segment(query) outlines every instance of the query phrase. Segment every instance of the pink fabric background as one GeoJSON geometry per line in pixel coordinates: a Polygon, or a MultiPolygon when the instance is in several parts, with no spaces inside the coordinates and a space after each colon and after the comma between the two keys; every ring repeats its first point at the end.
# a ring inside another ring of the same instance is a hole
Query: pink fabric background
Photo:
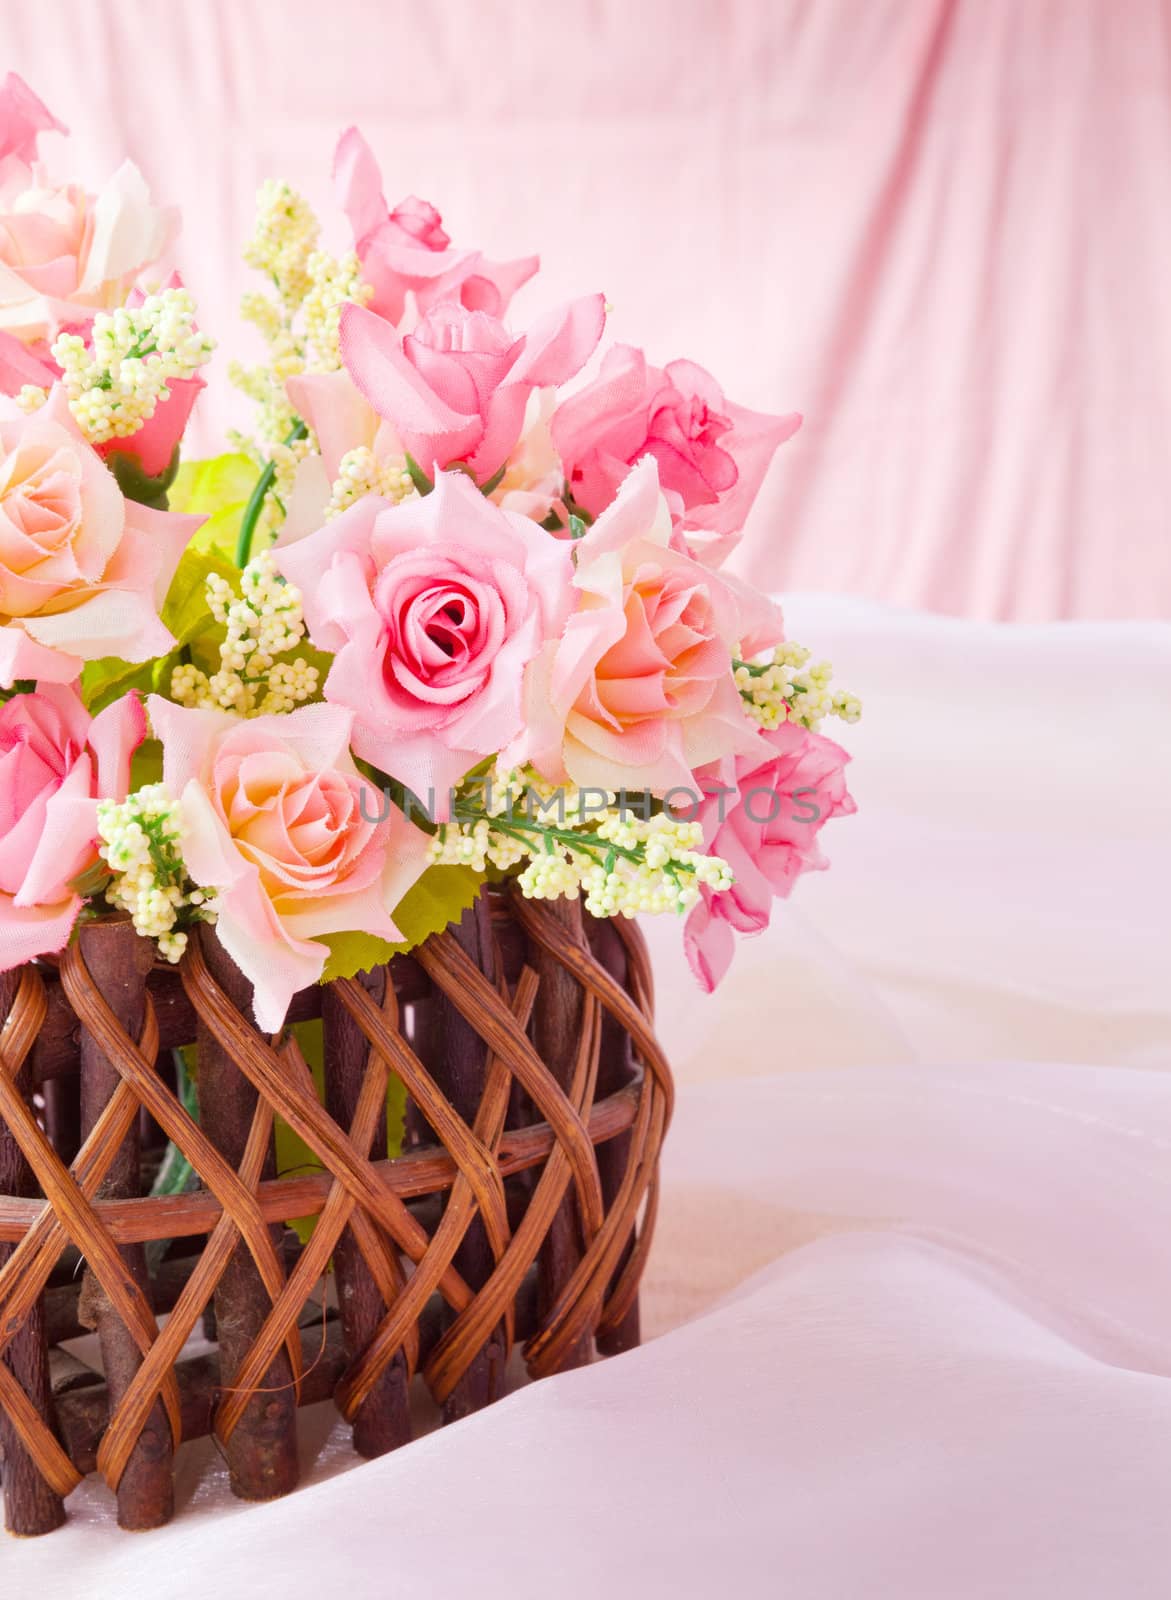
{"type": "MultiPolygon", "coordinates": [[[[101,176],[129,149],[160,194],[187,207],[181,262],[225,348],[242,351],[234,306],[247,275],[237,259],[260,177],[280,173],[325,206],[331,148],[341,126],[358,120],[381,155],[391,196],[414,190],[438,202],[456,238],[504,255],[541,248],[545,271],[518,308],[602,286],[615,304],[612,334],[644,343],[657,360],[686,354],[709,366],[739,401],[807,416],[766,484],[742,562],[762,585],[844,589],[912,606],[1011,619],[1166,615],[1171,609],[1171,191],[1171,6],[1163,0],[582,0],[436,0],[426,6],[334,0],[0,0],[0,52],[72,126],[87,170],[101,176]]],[[[201,442],[212,448],[229,399],[223,382],[204,409],[201,442]]]]}

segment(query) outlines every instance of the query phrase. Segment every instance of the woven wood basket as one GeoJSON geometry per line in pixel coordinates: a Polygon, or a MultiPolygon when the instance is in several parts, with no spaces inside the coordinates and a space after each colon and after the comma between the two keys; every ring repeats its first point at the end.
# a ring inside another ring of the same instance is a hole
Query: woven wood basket
{"type": "Polygon", "coordinates": [[[493,889],[454,926],[383,969],[298,994],[289,1021],[322,1016],[325,1064],[322,1100],[291,1031],[270,1039],[251,1024],[250,987],[206,927],[195,937],[178,970],[151,965],[151,949],[121,917],[87,922],[60,961],[0,975],[0,1425],[7,1528],[19,1534],[46,1533],[64,1521],[64,1499],[95,1467],[117,1494],[119,1522],[135,1530],[164,1523],[173,1512],[172,1458],[179,1441],[213,1432],[240,1497],[267,1500],[298,1483],[296,1407],[333,1396],[362,1455],[378,1455],[410,1439],[408,1388],[417,1373],[450,1421],[500,1396],[510,1351],[517,1345],[535,1377],[638,1343],[638,1284],[654,1225],[659,1147],[671,1111],[671,1075],[652,1032],[652,987],[644,945],[633,923],[594,921],[570,903],[539,904],[493,889]],[[149,1196],[151,1176],[169,1139],[199,1175],[194,1192],[149,1196]],[[275,1176],[274,1115],[301,1137],[325,1168],[275,1176]],[[408,1094],[403,1152],[386,1159],[387,1076],[395,1073],[408,1094]],[[198,1044],[198,1120],[176,1092],[172,1050],[198,1044]],[[58,1347],[87,1328],[98,1331],[100,1374],[58,1347]],[[199,1326],[217,1338],[218,1355],[179,1359],[199,1326]],[[317,1223],[304,1247],[286,1223],[310,1215],[317,1223]]]}

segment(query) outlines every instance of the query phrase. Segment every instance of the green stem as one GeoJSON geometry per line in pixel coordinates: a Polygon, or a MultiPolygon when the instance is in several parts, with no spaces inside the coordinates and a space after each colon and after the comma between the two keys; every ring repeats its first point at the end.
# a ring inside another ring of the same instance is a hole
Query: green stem
{"type": "MultiPolygon", "coordinates": [[[[276,470],[274,462],[270,461],[260,474],[247,504],[241,523],[236,546],[236,565],[242,569],[250,558],[255,529],[261,515],[265,501],[275,481],[276,470]]],[[[298,421],[286,437],[284,444],[289,445],[306,436],[307,430],[304,422],[298,421]]]]}
{"type": "MultiPolygon", "coordinates": [[[[644,858],[639,848],[618,845],[578,831],[534,822],[519,821],[514,818],[507,822],[483,812],[456,809],[452,820],[459,822],[473,822],[483,819],[488,821],[492,830],[527,843],[525,836],[535,834],[547,841],[554,840],[571,849],[597,858],[597,854],[605,849],[607,859],[619,856],[638,865],[644,858]]],[[[694,873],[694,867],[686,863],[672,863],[667,873],[674,878],[673,868],[694,873]]]]}

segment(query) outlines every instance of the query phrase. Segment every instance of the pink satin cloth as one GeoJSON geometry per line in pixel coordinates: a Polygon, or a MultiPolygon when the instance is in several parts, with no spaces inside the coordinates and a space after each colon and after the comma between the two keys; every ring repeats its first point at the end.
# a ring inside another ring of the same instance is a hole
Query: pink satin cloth
{"type": "MultiPolygon", "coordinates": [[[[643,0],[512,0],[506,5],[298,0],[242,6],[231,0],[0,1],[3,65],[19,70],[71,127],[88,176],[105,175],[129,150],[161,196],[187,208],[179,262],[228,354],[260,353],[235,313],[249,275],[238,260],[261,177],[284,175],[330,216],[329,242],[345,241],[328,189],[332,147],[342,127],[358,121],[378,152],[392,198],[414,191],[437,202],[453,237],[504,258],[539,249],[544,271],[518,300],[517,317],[600,287],[612,301],[611,336],[643,344],[656,362],[687,355],[711,369],[734,400],[766,410],[804,412],[804,430],[781,451],[749,527],[740,565],[762,585],[846,590],[898,603],[988,618],[1139,617],[1171,614],[1171,209],[1165,199],[1171,144],[1171,0],[818,0],[643,0]]],[[[199,407],[198,446],[219,449],[224,418],[248,418],[222,373],[199,407]]]]}

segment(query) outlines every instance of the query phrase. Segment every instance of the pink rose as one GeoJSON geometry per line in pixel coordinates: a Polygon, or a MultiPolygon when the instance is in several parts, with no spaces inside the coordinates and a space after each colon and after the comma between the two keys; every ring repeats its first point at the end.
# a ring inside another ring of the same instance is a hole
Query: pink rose
{"type": "Polygon", "coordinates": [[[545,648],[529,676],[526,733],[514,755],[528,755],[548,779],[613,790],[620,786],[659,793],[690,784],[694,769],[725,755],[756,750],[759,739],[746,719],[733,677],[732,654],[745,634],[760,644],[758,621],[737,586],[670,546],[671,523],[653,459],[645,458],[630,472],[614,501],[575,546],[577,606],[560,639],[545,648]]]}
{"type": "Polygon", "coordinates": [[[15,695],[0,708],[0,970],[7,970],[45,954],[59,951],[65,945],[83,901],[69,884],[97,861],[97,800],[126,798],[131,755],[144,736],[145,722],[138,696],[129,693],[91,720],[74,688],[49,682],[34,692],[15,695]]]}
{"type": "Polygon", "coordinates": [[[178,225],[178,212],[153,206],[144,180],[134,164],[125,162],[96,197],[76,184],[55,184],[34,166],[36,133],[59,125],[21,81],[10,75],[0,93],[0,331],[7,331],[42,356],[58,331],[87,323],[95,312],[121,305],[138,274],[156,262],[170,244],[178,225]]]}
{"type": "MultiPolygon", "coordinates": [[[[167,471],[189,421],[195,402],[207,384],[201,376],[168,380],[169,397],[156,406],[154,413],[131,435],[114,438],[95,447],[102,458],[108,460],[112,455],[123,454],[136,458],[143,473],[149,477],[159,477],[167,471]]],[[[125,306],[134,309],[140,308],[147,296],[137,287],[126,296],[125,306]]],[[[161,288],[168,289],[183,287],[182,278],[173,271],[161,288]]]]}
{"type": "Polygon", "coordinates": [[[530,394],[520,437],[510,453],[500,481],[489,496],[494,503],[540,522],[555,512],[563,526],[568,518],[562,499],[564,478],[561,461],[553,444],[550,426],[555,404],[555,390],[545,387],[530,394]]]}
{"type": "Polygon", "coordinates": [[[299,374],[287,380],[286,391],[290,402],[312,431],[318,443],[324,468],[323,486],[328,499],[329,488],[339,475],[343,456],[361,447],[372,448],[379,460],[402,459],[402,446],[392,427],[373,410],[344,368],[326,373],[299,374]]]}
{"type": "Polygon", "coordinates": [[[354,710],[354,751],[426,800],[433,790],[440,810],[449,788],[482,758],[499,753],[521,730],[523,669],[541,647],[561,630],[569,606],[570,549],[524,517],[495,508],[462,473],[441,473],[431,494],[392,506],[379,497],[366,497],[310,537],[275,551],[278,568],[302,592],[305,617],[313,644],[336,655],[324,688],[327,699],[354,710]]]}
{"type": "Polygon", "coordinates": [[[160,477],[166,472],[185,432],[195,403],[206,384],[201,376],[194,377],[168,380],[169,398],[157,405],[155,411],[133,434],[114,438],[95,447],[104,461],[119,454],[134,457],[146,477],[160,477]]]}
{"type": "Polygon", "coordinates": [[[0,331],[0,394],[15,396],[27,385],[49,389],[61,373],[55,363],[35,353],[34,349],[23,344],[11,334],[0,331]]]}
{"type": "Polygon", "coordinates": [[[164,653],[175,643],[158,614],[183,549],[203,518],[155,511],[124,498],[109,470],[75,427],[62,392],[55,389],[45,406],[28,416],[9,401],[0,402],[0,687],[23,677],[70,683],[86,661],[113,655],[136,663],[164,653]]]}
{"type": "MultiPolygon", "coordinates": [[[[371,450],[379,466],[405,472],[403,445],[393,427],[374,412],[344,369],[327,373],[301,374],[289,379],[286,386],[290,402],[317,439],[321,453],[308,456],[298,466],[282,535],[287,543],[317,529],[323,521],[346,454],[363,447],[371,450]]],[[[549,426],[555,391],[541,388],[530,393],[520,436],[509,455],[501,480],[488,496],[493,503],[541,522],[554,509],[566,520],[561,500],[563,481],[560,459],[552,445],[549,426]]]]}
{"type": "Polygon", "coordinates": [[[15,170],[30,167],[37,159],[37,144],[40,133],[54,131],[66,134],[68,129],[56,119],[24,81],[15,73],[9,71],[0,87],[0,185],[10,181],[15,170]]]}
{"type": "Polygon", "coordinates": [[[281,1028],[293,994],[319,980],[328,953],[322,937],[342,931],[360,931],[395,942],[402,938],[391,913],[427,864],[428,841],[356,768],[348,750],[352,716],[339,707],[315,703],[286,715],[241,719],[221,711],[184,709],[153,695],[147,704],[152,725],[164,748],[163,784],[179,802],[184,859],[192,881],[216,893],[218,938],[254,987],[254,1010],[258,1027],[269,1033],[281,1028]]]}
{"type": "Polygon", "coordinates": [[[705,849],[727,861],[735,877],[730,889],[716,893],[704,887],[685,924],[684,937],[689,964],[703,988],[710,993],[725,975],[733,955],[734,933],[756,933],[768,926],[773,898],[788,896],[801,873],[829,866],[818,846],[817,834],[830,818],[852,814],[857,809],[846,787],[844,771],[850,755],[830,739],[788,721],[762,735],[765,747],[760,754],[720,762],[697,774],[697,789],[705,796],[694,813],[682,799],[673,808],[678,815],[702,822],[705,849]]]}
{"type": "Polygon", "coordinates": [[[560,385],[576,374],[589,358],[600,339],[605,317],[603,296],[591,294],[541,319],[527,334],[513,336],[495,316],[448,303],[437,306],[402,340],[390,324],[369,310],[351,303],[343,308],[340,325],[341,359],[358,389],[379,416],[391,424],[403,446],[428,474],[459,461],[481,482],[487,482],[505,463],[521,435],[530,394],[538,388],[560,385]]]}
{"type": "Polygon", "coordinates": [[[560,404],[552,423],[553,440],[565,464],[568,489],[577,504],[596,516],[612,501],[631,464],[647,453],[658,462],[660,482],[678,522],[702,536],[694,542],[701,546],[708,535],[720,559],[727,554],[743,526],[776,448],[796,431],[802,419],[796,414],[779,417],[756,413],[727,401],[714,379],[695,363],[679,360],[659,369],[649,366],[642,350],[621,344],[608,351],[596,379],[560,404]]]}
{"type": "MultiPolygon", "coordinates": [[[[154,414],[132,435],[112,439],[95,447],[104,460],[117,453],[135,456],[146,476],[158,477],[166,471],[188,423],[195,400],[206,386],[202,376],[169,381],[169,398],[156,407],[154,414]]],[[[0,394],[16,396],[26,384],[48,389],[55,385],[62,371],[45,346],[24,345],[11,334],[0,331],[0,394]]],[[[132,307],[142,303],[145,295],[136,290],[127,295],[126,305],[132,307]]],[[[174,272],[164,287],[178,287],[182,281],[174,272]]]]}
{"type": "Polygon", "coordinates": [[[470,310],[483,310],[496,317],[504,315],[513,294],[538,271],[539,257],[533,256],[505,263],[488,262],[479,252],[452,249],[437,209],[412,195],[390,210],[383,195],[379,170],[371,149],[356,128],[350,128],[340,138],[334,161],[335,190],[351,224],[364,279],[375,289],[371,310],[397,325],[403,317],[407,291],[413,293],[419,309],[424,311],[444,300],[455,300],[470,310]]]}

